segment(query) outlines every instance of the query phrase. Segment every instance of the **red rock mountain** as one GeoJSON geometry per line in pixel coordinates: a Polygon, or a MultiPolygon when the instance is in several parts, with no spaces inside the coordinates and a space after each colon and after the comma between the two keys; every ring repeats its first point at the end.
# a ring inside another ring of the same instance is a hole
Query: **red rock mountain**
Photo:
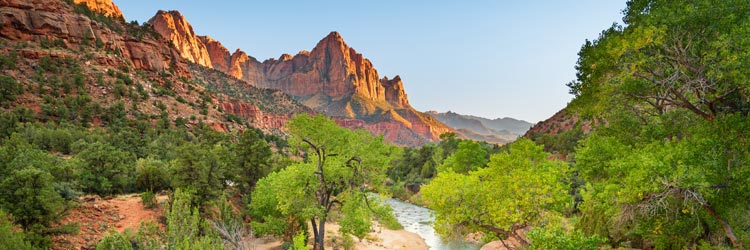
{"type": "Polygon", "coordinates": [[[118,6],[117,6],[110,0],[73,0],[74,3],[79,4],[84,4],[91,10],[102,14],[106,16],[113,17],[118,19],[125,20],[123,15],[118,6]]]}
{"type": "Polygon", "coordinates": [[[302,51],[295,55],[284,54],[276,59],[269,59],[261,62],[239,49],[232,53],[219,42],[207,36],[196,36],[190,25],[178,11],[160,11],[149,21],[157,31],[174,44],[184,57],[198,64],[218,70],[261,88],[277,89],[292,96],[310,108],[335,118],[341,125],[352,128],[365,128],[376,134],[383,134],[387,140],[406,145],[417,145],[438,140],[440,134],[454,131],[429,115],[416,111],[410,105],[401,79],[398,75],[391,79],[385,77],[381,78],[371,62],[355,50],[347,45],[339,33],[333,31],[325,37],[310,51],[302,51]]]}
{"type": "MultiPolygon", "coordinates": [[[[188,63],[183,50],[179,50],[147,26],[140,26],[126,23],[117,7],[108,0],[82,1],[79,5],[60,0],[0,0],[0,54],[17,56],[17,66],[12,69],[0,69],[3,75],[7,75],[31,89],[39,84],[34,72],[44,58],[64,61],[56,63],[63,65],[74,64],[80,67],[84,82],[83,90],[92,97],[92,101],[105,108],[119,101],[113,94],[114,79],[126,77],[139,85],[150,100],[138,102],[124,97],[129,115],[144,114],[148,117],[156,117],[163,112],[167,113],[169,120],[194,116],[188,123],[194,125],[202,123],[221,131],[244,129],[245,123],[270,132],[277,132],[294,113],[315,113],[279,90],[260,89],[218,71],[188,63]],[[167,110],[161,110],[152,104],[158,101],[165,104],[167,110]],[[111,17],[107,20],[95,15],[86,8],[111,17]],[[227,113],[246,119],[241,121],[227,113]]],[[[39,97],[37,91],[28,90],[14,105],[27,107],[38,112],[45,99],[39,97]]],[[[183,18],[173,18],[162,24],[192,34],[192,30],[183,18]]],[[[201,63],[210,62],[206,48],[202,50],[191,50],[201,63]]],[[[198,40],[184,40],[184,48],[204,44],[198,40]]],[[[134,91],[136,86],[124,86],[134,91]]],[[[177,35],[170,38],[182,38],[177,35]]]]}

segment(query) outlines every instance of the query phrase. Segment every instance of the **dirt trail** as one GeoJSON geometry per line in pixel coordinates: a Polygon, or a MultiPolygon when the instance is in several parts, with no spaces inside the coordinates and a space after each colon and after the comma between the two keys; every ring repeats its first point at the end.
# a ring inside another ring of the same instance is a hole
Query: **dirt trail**
{"type": "MultiPolygon", "coordinates": [[[[147,209],[142,205],[140,195],[126,195],[104,200],[97,196],[93,195],[88,195],[80,197],[81,203],[78,207],[74,208],[60,221],[59,225],[71,223],[78,223],[80,229],[77,235],[59,235],[53,237],[53,249],[94,249],[97,242],[112,229],[122,233],[127,227],[137,231],[139,224],[143,221],[151,221],[158,224],[158,219],[162,214],[162,209],[147,209]]],[[[167,196],[158,196],[157,201],[161,202],[166,200],[167,196]]]]}
{"type": "Polygon", "coordinates": [[[114,207],[117,210],[120,220],[115,223],[115,227],[117,231],[122,232],[126,229],[129,228],[136,231],[141,222],[146,221],[150,221],[158,224],[158,217],[162,215],[162,209],[146,209],[141,202],[141,197],[133,195],[130,196],[119,197],[112,199],[103,201],[103,204],[114,207]]]}

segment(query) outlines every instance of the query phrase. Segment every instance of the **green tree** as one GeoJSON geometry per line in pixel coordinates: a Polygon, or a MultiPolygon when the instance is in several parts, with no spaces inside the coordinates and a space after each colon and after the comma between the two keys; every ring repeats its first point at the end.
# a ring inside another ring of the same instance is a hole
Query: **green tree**
{"type": "Polygon", "coordinates": [[[527,226],[541,225],[545,219],[552,217],[564,208],[572,203],[562,180],[566,174],[567,166],[564,162],[547,159],[549,155],[539,146],[527,139],[520,139],[510,145],[509,152],[492,155],[488,167],[471,172],[467,175],[449,170],[441,173],[422,189],[423,197],[435,212],[435,228],[438,233],[445,236],[464,236],[470,233],[480,232],[503,239],[512,236],[518,236],[516,231],[527,226]]]}
{"type": "Polygon", "coordinates": [[[661,114],[675,107],[681,107],[707,120],[712,120],[721,112],[746,110],[749,106],[747,100],[750,89],[748,82],[750,53],[746,48],[750,46],[750,20],[746,17],[750,9],[750,3],[746,0],[726,1],[701,0],[688,2],[669,0],[630,0],[624,12],[625,27],[616,25],[602,32],[598,40],[586,42],[579,54],[577,80],[567,84],[577,97],[574,103],[590,103],[595,114],[602,114],[609,107],[626,105],[641,115],[661,114]]]}
{"type": "Polygon", "coordinates": [[[4,75],[0,75],[0,104],[5,104],[8,102],[15,100],[16,96],[23,93],[23,86],[10,76],[4,75]]]}
{"type": "Polygon", "coordinates": [[[0,182],[0,188],[4,193],[0,198],[0,209],[6,210],[13,215],[15,222],[21,226],[34,246],[45,248],[50,247],[51,241],[46,236],[55,232],[48,227],[61,217],[67,206],[66,202],[54,188],[52,176],[48,172],[32,167],[28,167],[18,170],[12,171],[9,176],[0,182]]]}
{"type": "Polygon", "coordinates": [[[464,174],[484,167],[487,163],[487,152],[482,148],[481,144],[470,140],[464,140],[459,143],[456,151],[443,161],[443,163],[438,168],[438,172],[443,172],[449,169],[455,172],[464,174]]]}
{"type": "Polygon", "coordinates": [[[85,164],[81,173],[81,181],[84,191],[100,194],[106,194],[121,193],[132,190],[134,186],[134,169],[135,157],[131,154],[121,150],[105,142],[99,142],[97,141],[84,146],[82,150],[75,156],[85,164]]]}
{"type": "MultiPolygon", "coordinates": [[[[266,215],[261,223],[255,223],[262,228],[264,223],[274,228],[283,230],[295,224],[311,222],[314,239],[314,249],[323,249],[323,241],[325,234],[325,224],[332,209],[337,205],[342,206],[342,231],[357,234],[365,227],[370,228],[370,217],[364,216],[362,207],[372,204],[377,204],[377,200],[365,196],[365,186],[378,190],[384,190],[385,167],[395,151],[393,147],[384,144],[381,137],[374,137],[365,131],[353,131],[339,127],[335,122],[320,115],[312,117],[305,115],[296,115],[288,123],[292,144],[305,152],[308,160],[288,167],[259,181],[253,196],[252,208],[256,215],[266,215]],[[359,205],[351,207],[355,202],[359,205]]],[[[297,235],[295,231],[291,236],[297,235]]]]}
{"type": "Polygon", "coordinates": [[[750,17],[750,1],[712,1],[630,0],[624,12],[625,27],[616,25],[606,30],[593,42],[587,41],[579,53],[577,80],[568,85],[576,97],[570,106],[587,115],[603,118],[608,122],[577,146],[575,167],[587,183],[582,195],[580,228],[589,234],[607,235],[613,242],[638,241],[647,246],[678,249],[697,245],[700,241],[722,246],[726,240],[736,249],[750,244],[750,236],[742,228],[748,228],[750,218],[739,210],[746,209],[750,185],[739,180],[750,178],[749,171],[743,164],[750,157],[745,143],[750,91],[750,53],[747,49],[750,44],[750,17]]]}
{"type": "Polygon", "coordinates": [[[171,204],[165,208],[166,228],[167,234],[166,236],[169,247],[175,249],[223,249],[221,241],[212,231],[207,221],[203,220],[200,215],[198,208],[193,205],[193,195],[190,190],[176,189],[173,195],[171,204]]]}
{"type": "Polygon", "coordinates": [[[273,154],[267,143],[260,136],[255,130],[248,130],[241,135],[234,151],[235,166],[237,166],[237,180],[240,187],[244,192],[250,193],[255,186],[258,180],[270,173],[271,169],[270,161],[273,154]]]}
{"type": "Polygon", "coordinates": [[[147,158],[143,159],[138,159],[136,163],[136,181],[135,179],[136,188],[140,190],[146,190],[152,192],[156,192],[169,187],[169,179],[167,175],[168,167],[164,162],[151,158],[147,158]]]}
{"type": "Polygon", "coordinates": [[[226,182],[232,176],[229,167],[230,154],[227,148],[221,144],[212,145],[202,144],[184,144],[176,149],[176,159],[171,162],[170,172],[173,187],[185,189],[189,188],[194,190],[197,197],[196,205],[201,205],[208,201],[218,197],[226,186],[226,182]]]}
{"type": "Polygon", "coordinates": [[[6,249],[29,250],[34,249],[28,241],[26,241],[23,232],[14,230],[14,225],[12,221],[4,211],[0,209],[0,240],[0,249],[6,249]]]}

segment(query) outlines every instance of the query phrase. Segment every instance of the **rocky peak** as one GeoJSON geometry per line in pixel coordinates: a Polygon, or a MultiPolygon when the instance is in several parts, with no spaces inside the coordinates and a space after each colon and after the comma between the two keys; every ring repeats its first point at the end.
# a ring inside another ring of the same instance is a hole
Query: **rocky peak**
{"type": "Polygon", "coordinates": [[[395,107],[401,108],[406,107],[410,107],[403,83],[399,75],[396,75],[394,78],[389,80],[387,76],[381,79],[381,83],[385,89],[385,97],[386,101],[395,107]]]}
{"type": "Polygon", "coordinates": [[[208,55],[213,67],[218,70],[224,72],[229,72],[231,63],[231,56],[229,50],[225,47],[218,41],[208,36],[198,36],[199,41],[205,45],[208,55]]]}
{"type": "Polygon", "coordinates": [[[73,3],[78,4],[83,4],[93,11],[100,13],[106,16],[117,18],[122,20],[126,20],[125,19],[119,7],[114,4],[111,0],[73,0],[73,3]]]}
{"type": "Polygon", "coordinates": [[[356,95],[366,100],[377,101],[385,101],[385,90],[379,80],[378,74],[371,62],[346,44],[338,32],[332,32],[317,43],[311,52],[303,51],[291,58],[285,55],[276,60],[268,60],[263,63],[267,79],[265,87],[279,89],[289,94],[301,97],[322,94],[333,98],[356,95]]]}
{"type": "Polygon", "coordinates": [[[265,78],[265,75],[263,71],[263,66],[254,57],[250,56],[242,50],[238,49],[230,56],[230,65],[229,69],[228,74],[236,78],[244,80],[251,84],[255,86],[261,86],[265,78]]]}
{"type": "Polygon", "coordinates": [[[197,37],[193,30],[193,28],[179,11],[174,10],[168,11],[159,10],[147,23],[153,25],[154,29],[175,46],[180,52],[181,56],[191,62],[207,67],[212,68],[213,66],[211,62],[209,54],[205,44],[197,37]]]}

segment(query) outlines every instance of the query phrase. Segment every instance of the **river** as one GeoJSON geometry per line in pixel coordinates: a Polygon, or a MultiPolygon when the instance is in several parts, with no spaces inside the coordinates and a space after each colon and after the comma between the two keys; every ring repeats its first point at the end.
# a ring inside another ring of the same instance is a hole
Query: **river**
{"type": "Polygon", "coordinates": [[[462,241],[443,241],[437,234],[432,226],[433,219],[432,214],[432,210],[404,202],[393,199],[387,199],[385,202],[390,205],[396,218],[406,231],[416,233],[425,239],[427,245],[433,250],[476,250],[480,248],[479,246],[462,241]]]}

